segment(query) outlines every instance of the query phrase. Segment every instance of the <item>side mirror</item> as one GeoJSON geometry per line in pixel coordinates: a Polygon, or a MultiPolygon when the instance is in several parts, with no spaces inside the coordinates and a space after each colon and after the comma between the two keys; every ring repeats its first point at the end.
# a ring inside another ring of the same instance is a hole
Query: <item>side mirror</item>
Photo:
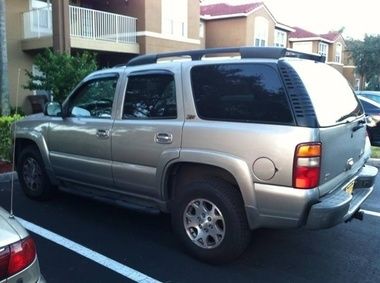
{"type": "Polygon", "coordinates": [[[62,117],[62,106],[60,103],[56,102],[49,102],[45,104],[44,113],[44,115],[48,116],[57,117],[62,117]]]}

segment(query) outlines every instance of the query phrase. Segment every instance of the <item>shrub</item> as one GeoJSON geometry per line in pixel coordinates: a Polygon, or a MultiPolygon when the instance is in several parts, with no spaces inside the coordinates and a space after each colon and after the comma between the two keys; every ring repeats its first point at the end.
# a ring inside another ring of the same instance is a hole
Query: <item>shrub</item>
{"type": "Polygon", "coordinates": [[[65,53],[61,53],[55,52],[47,48],[43,53],[38,54],[35,58],[34,64],[40,72],[39,74],[33,74],[33,72],[26,70],[26,74],[28,78],[27,84],[23,86],[25,89],[34,90],[44,90],[51,93],[56,101],[62,102],[70,93],[77,84],[86,76],[97,69],[97,65],[94,54],[87,52],[85,52],[72,56],[65,53]]]}
{"type": "Polygon", "coordinates": [[[12,144],[11,127],[12,123],[22,118],[22,116],[18,115],[12,115],[8,116],[0,116],[0,160],[5,160],[10,161],[12,158],[12,144]]]}

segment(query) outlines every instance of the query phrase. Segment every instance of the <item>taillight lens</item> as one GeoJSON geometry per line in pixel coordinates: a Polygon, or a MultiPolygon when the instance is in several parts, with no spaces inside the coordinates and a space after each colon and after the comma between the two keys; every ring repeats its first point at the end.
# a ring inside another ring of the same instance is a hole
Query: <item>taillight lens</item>
{"type": "Polygon", "coordinates": [[[7,278],[21,271],[27,267],[32,264],[36,257],[36,250],[34,241],[30,236],[24,239],[9,246],[0,249],[0,280],[7,278]]]}
{"type": "Polygon", "coordinates": [[[310,189],[319,186],[320,173],[321,151],[321,143],[304,143],[300,144],[296,147],[295,154],[293,172],[293,187],[300,189],[310,189]]]}
{"type": "Polygon", "coordinates": [[[10,250],[8,246],[6,247],[0,248],[0,281],[8,277],[7,275],[8,273],[8,266],[10,255],[10,250]]]}

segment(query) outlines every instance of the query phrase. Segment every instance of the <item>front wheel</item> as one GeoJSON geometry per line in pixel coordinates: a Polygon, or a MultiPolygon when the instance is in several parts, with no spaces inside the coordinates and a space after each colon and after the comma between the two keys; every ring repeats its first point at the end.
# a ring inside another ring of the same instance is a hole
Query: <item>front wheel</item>
{"type": "Polygon", "coordinates": [[[250,240],[250,233],[242,199],[236,188],[225,182],[218,180],[194,181],[187,185],[179,191],[173,205],[172,216],[172,222],[173,228],[181,241],[189,253],[197,258],[210,263],[222,263],[230,261],[238,257],[246,248],[250,240]]]}
{"type": "Polygon", "coordinates": [[[30,198],[38,200],[44,200],[50,198],[52,194],[53,190],[52,186],[48,177],[46,173],[43,161],[40,153],[38,149],[34,146],[28,146],[21,151],[18,159],[17,166],[17,171],[20,183],[23,190],[26,195],[30,198]]]}

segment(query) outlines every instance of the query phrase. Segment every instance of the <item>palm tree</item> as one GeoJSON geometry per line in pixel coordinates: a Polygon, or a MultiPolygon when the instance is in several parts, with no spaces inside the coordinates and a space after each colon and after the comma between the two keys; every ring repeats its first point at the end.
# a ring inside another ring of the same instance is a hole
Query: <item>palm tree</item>
{"type": "Polygon", "coordinates": [[[8,64],[7,51],[6,28],[5,2],[5,0],[0,0],[0,88],[1,110],[1,115],[9,115],[10,113],[9,93],[8,84],[8,64]]]}

